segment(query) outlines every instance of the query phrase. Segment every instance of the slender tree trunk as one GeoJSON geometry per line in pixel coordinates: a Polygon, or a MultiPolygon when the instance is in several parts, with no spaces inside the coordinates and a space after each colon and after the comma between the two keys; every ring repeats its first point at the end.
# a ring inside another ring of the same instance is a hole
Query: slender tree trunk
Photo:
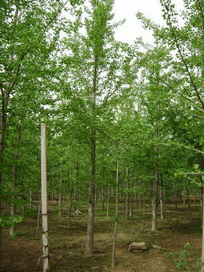
{"type": "Polygon", "coordinates": [[[128,181],[129,177],[129,170],[127,165],[126,168],[126,176],[125,191],[125,219],[128,220],[129,220],[129,179],[128,181]]]}
{"type": "Polygon", "coordinates": [[[130,202],[129,217],[133,216],[132,215],[133,209],[133,195],[134,181],[134,172],[133,174],[131,187],[130,198],[130,202]]]}
{"type": "Polygon", "coordinates": [[[87,254],[93,254],[94,233],[94,200],[95,196],[94,192],[95,176],[95,170],[96,152],[95,133],[95,131],[92,131],[91,151],[91,172],[89,186],[89,194],[88,213],[88,217],[87,234],[86,253],[87,254]]]}
{"type": "Polygon", "coordinates": [[[158,230],[157,229],[157,184],[158,176],[158,172],[156,169],[155,174],[155,176],[153,180],[152,189],[152,226],[151,230],[154,231],[158,230]]]}
{"type": "Polygon", "coordinates": [[[59,207],[58,216],[60,219],[62,216],[62,168],[61,170],[59,184],[59,196],[58,203],[59,207]]]}
{"type": "Polygon", "coordinates": [[[75,206],[75,210],[77,213],[78,215],[79,213],[79,198],[80,190],[79,175],[79,163],[77,160],[76,165],[76,182],[75,187],[76,185],[75,189],[76,187],[75,201],[76,205],[75,206]]]}
{"type": "MultiPolygon", "coordinates": [[[[0,82],[1,100],[0,122],[0,188],[2,186],[3,180],[3,173],[4,153],[5,137],[6,133],[7,117],[8,111],[8,107],[10,95],[10,93],[13,88],[15,84],[12,77],[13,73],[14,72],[10,69],[8,72],[8,76],[9,75],[11,79],[10,83],[9,81],[6,88],[2,82],[0,82]]],[[[19,4],[17,0],[14,4],[15,6],[14,20],[14,24],[17,25],[18,21],[19,13],[19,4]]],[[[1,266],[2,256],[2,238],[3,240],[2,232],[2,228],[0,225],[0,264],[1,266]]],[[[9,62],[11,68],[12,66],[13,56],[13,52],[9,57],[10,63],[9,62]]],[[[2,209],[1,194],[0,197],[0,214],[2,214],[2,209]]],[[[0,193],[1,192],[1,188],[0,189],[0,193]]]]}
{"type": "MultiPolygon", "coordinates": [[[[2,102],[2,107],[0,115],[0,187],[2,186],[3,180],[3,172],[4,154],[5,137],[6,131],[7,115],[9,96],[9,92],[5,90],[4,90],[2,85],[0,85],[1,90],[2,94],[2,99],[1,104],[2,102]]],[[[2,255],[2,238],[3,240],[2,231],[2,226],[0,226],[0,263],[1,265],[2,255]]],[[[1,194],[0,197],[0,214],[2,214],[2,209],[1,194]]]]}
{"type": "Polygon", "coordinates": [[[178,204],[177,193],[176,186],[176,182],[174,179],[174,202],[176,210],[178,208],[178,204]]]}
{"type": "Polygon", "coordinates": [[[107,197],[107,203],[106,216],[106,220],[110,219],[109,218],[110,203],[110,184],[108,184],[108,188],[107,193],[108,194],[107,197]]]}
{"type": "Polygon", "coordinates": [[[42,255],[43,263],[43,272],[45,272],[49,271],[49,261],[48,242],[48,209],[47,186],[47,177],[46,148],[46,124],[42,122],[41,127],[41,187],[41,191],[42,211],[42,235],[43,253],[43,257],[42,255]]]}
{"type": "MultiPolygon", "coordinates": [[[[201,272],[204,272],[204,186],[203,188],[204,184],[202,187],[202,248],[201,263],[201,272]]],[[[201,175],[201,181],[203,185],[202,177],[201,175]]]]}
{"type": "Polygon", "coordinates": [[[163,194],[162,185],[161,183],[160,190],[160,217],[162,221],[164,218],[163,203],[163,194]]]}
{"type": "Polygon", "coordinates": [[[72,203],[72,199],[73,187],[72,182],[73,184],[72,175],[72,164],[70,161],[70,179],[69,194],[69,203],[68,218],[68,226],[71,227],[71,217],[72,203]]]}
{"type": "Polygon", "coordinates": [[[186,190],[187,197],[188,209],[191,210],[191,202],[189,194],[189,190],[186,190]]]}
{"type": "Polygon", "coordinates": [[[115,213],[116,219],[115,217],[114,233],[112,249],[112,259],[111,266],[112,268],[115,267],[116,247],[117,236],[118,222],[118,205],[119,189],[119,148],[117,144],[117,150],[116,167],[116,200],[115,209],[115,213]]]}
{"type": "Polygon", "coordinates": [[[39,196],[38,206],[38,210],[37,221],[37,227],[36,225],[37,232],[37,237],[39,240],[39,233],[40,227],[40,223],[41,209],[41,203],[40,198],[39,196]]]}
{"type": "MultiPolygon", "coordinates": [[[[5,125],[0,115],[0,186],[2,186],[3,179],[2,181],[3,175],[3,159],[4,143],[5,127],[5,125]]],[[[1,266],[2,256],[2,238],[3,240],[2,233],[2,228],[0,225],[0,264],[1,266]]],[[[0,197],[0,214],[2,214],[2,209],[1,194],[0,197]]]]}
{"type": "Polygon", "coordinates": [[[101,209],[104,210],[105,208],[104,195],[104,187],[102,187],[101,196],[101,209]]]}
{"type": "Polygon", "coordinates": [[[29,192],[29,208],[32,209],[32,189],[30,189],[29,192]]]}
{"type": "Polygon", "coordinates": [[[97,80],[98,74],[97,76],[98,64],[98,58],[95,54],[94,59],[94,65],[93,82],[93,86],[91,94],[92,101],[91,99],[92,121],[92,127],[90,133],[91,140],[90,141],[90,177],[89,181],[88,198],[88,215],[87,230],[87,234],[86,251],[85,249],[86,254],[91,255],[93,254],[94,238],[94,218],[95,190],[95,186],[96,164],[96,117],[96,96],[97,84],[97,80]]]}

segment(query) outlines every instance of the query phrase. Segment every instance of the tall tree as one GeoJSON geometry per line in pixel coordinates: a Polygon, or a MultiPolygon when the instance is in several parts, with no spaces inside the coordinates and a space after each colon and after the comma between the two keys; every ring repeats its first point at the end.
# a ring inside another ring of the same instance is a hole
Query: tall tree
{"type": "MultiPolygon", "coordinates": [[[[36,89],[32,86],[33,93],[29,91],[31,85],[28,85],[27,82],[37,83],[42,82],[42,78],[46,74],[48,66],[48,61],[49,57],[55,48],[60,29],[57,25],[57,18],[68,1],[67,2],[57,1],[28,1],[20,0],[6,1],[2,0],[0,4],[0,19],[1,27],[0,31],[1,39],[0,48],[1,54],[1,63],[0,68],[1,72],[0,77],[0,88],[1,92],[0,97],[0,187],[3,181],[4,169],[4,157],[5,145],[8,135],[8,121],[15,117],[11,111],[14,102],[17,96],[20,102],[21,97],[23,102],[25,93],[32,101],[32,95],[36,95],[36,89]]],[[[2,231],[0,230],[0,236],[2,236],[2,231]]],[[[2,240],[2,237],[0,237],[0,244],[2,240]]]]}

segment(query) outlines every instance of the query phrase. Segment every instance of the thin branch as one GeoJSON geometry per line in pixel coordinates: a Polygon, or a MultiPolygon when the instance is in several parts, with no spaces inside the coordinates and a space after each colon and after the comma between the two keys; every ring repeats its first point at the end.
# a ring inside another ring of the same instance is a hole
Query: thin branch
{"type": "Polygon", "coordinates": [[[47,24],[44,29],[45,32],[51,24],[57,17],[65,7],[69,1],[70,0],[66,0],[68,1],[64,1],[66,2],[62,4],[64,5],[60,8],[58,10],[56,13],[57,14],[53,16],[47,24]]]}
{"type": "Polygon", "coordinates": [[[201,119],[204,119],[204,117],[202,116],[196,115],[198,114],[193,114],[193,118],[194,117],[201,119]]]}
{"type": "Polygon", "coordinates": [[[28,52],[28,50],[26,53],[22,54],[21,58],[20,56],[20,61],[17,67],[15,75],[15,78],[11,84],[10,89],[9,87],[10,91],[9,89],[9,95],[10,93],[15,85],[15,84],[17,80],[17,78],[20,73],[20,69],[22,65],[22,62],[26,56],[28,52]]]}
{"type": "Polygon", "coordinates": [[[170,88],[175,92],[185,99],[190,102],[200,110],[203,112],[204,110],[204,108],[196,104],[195,101],[194,101],[190,98],[184,95],[173,87],[173,86],[165,82],[160,78],[160,81],[165,85],[170,88]]]}
{"type": "Polygon", "coordinates": [[[202,30],[204,36],[204,8],[200,0],[197,0],[199,8],[200,8],[200,10],[202,21],[202,30]]]}
{"type": "Polygon", "coordinates": [[[120,142],[114,138],[105,131],[99,128],[96,129],[101,132],[113,141],[117,144],[120,144],[120,142]]]}
{"type": "Polygon", "coordinates": [[[204,155],[204,152],[195,148],[191,147],[176,143],[162,143],[162,145],[169,145],[167,146],[172,145],[173,145],[181,147],[195,152],[200,154],[204,155]]]}
{"type": "MultiPolygon", "coordinates": [[[[202,106],[203,111],[204,109],[204,103],[201,98],[196,85],[195,84],[192,76],[187,63],[182,52],[178,39],[172,25],[172,23],[169,17],[169,24],[171,32],[173,36],[176,47],[180,56],[181,60],[183,63],[190,80],[191,84],[193,88],[196,93],[197,97],[200,102],[202,106]]],[[[169,11],[169,9],[166,3],[164,3],[165,8],[168,13],[169,11]]],[[[170,18],[170,15],[169,16],[170,18]]]]}
{"type": "Polygon", "coordinates": [[[103,102],[102,105],[104,106],[113,95],[118,91],[119,87],[117,88],[112,92],[106,95],[106,97],[105,97],[103,102]]]}
{"type": "Polygon", "coordinates": [[[200,173],[192,172],[179,172],[178,174],[190,175],[201,176],[199,175],[204,175],[204,172],[198,172],[200,173]]]}

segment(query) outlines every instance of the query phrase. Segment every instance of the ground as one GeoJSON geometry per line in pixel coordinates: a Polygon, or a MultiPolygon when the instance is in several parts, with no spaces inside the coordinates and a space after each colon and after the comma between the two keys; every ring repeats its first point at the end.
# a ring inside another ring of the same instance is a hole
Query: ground
{"type": "MultiPolygon", "coordinates": [[[[67,213],[63,213],[63,218],[58,218],[57,212],[52,212],[49,216],[50,267],[52,272],[106,272],[110,271],[115,272],[171,272],[182,271],[195,272],[199,271],[199,267],[201,251],[201,213],[199,205],[194,204],[190,211],[186,206],[180,205],[177,210],[174,206],[165,204],[165,219],[161,221],[158,217],[158,232],[151,232],[151,211],[150,206],[145,210],[134,207],[132,216],[129,221],[125,221],[122,215],[124,207],[120,206],[121,215],[119,223],[116,257],[116,264],[115,268],[111,270],[111,255],[113,235],[113,228],[114,224],[113,220],[106,220],[106,211],[101,211],[100,206],[96,207],[95,234],[95,250],[93,256],[85,256],[84,251],[86,236],[86,212],[84,207],[80,216],[73,215],[71,228],[67,226],[68,222],[67,213]],[[142,252],[128,252],[127,247],[130,242],[139,242],[142,241],[146,242],[148,246],[148,251],[142,252]]],[[[23,223],[17,226],[16,231],[16,237],[12,239],[8,237],[8,230],[4,230],[3,251],[3,263],[0,272],[27,272],[42,271],[42,261],[40,258],[42,254],[41,239],[38,235],[36,226],[38,220],[34,217],[26,217],[23,223]]],[[[113,207],[112,213],[114,213],[114,204],[113,207]]]]}

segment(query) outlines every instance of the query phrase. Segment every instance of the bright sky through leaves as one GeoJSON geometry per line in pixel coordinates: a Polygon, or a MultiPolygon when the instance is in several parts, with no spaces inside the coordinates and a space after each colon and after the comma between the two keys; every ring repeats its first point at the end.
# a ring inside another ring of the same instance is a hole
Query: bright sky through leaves
{"type": "MultiPolygon", "coordinates": [[[[127,19],[125,23],[117,29],[116,34],[116,39],[125,42],[132,44],[137,37],[142,37],[144,41],[149,43],[153,43],[152,31],[144,30],[140,21],[136,18],[135,14],[139,11],[144,13],[145,17],[149,18],[153,21],[159,24],[164,24],[164,22],[161,13],[161,6],[159,0],[115,0],[114,12],[115,14],[115,21],[119,21],[123,19],[127,19]]],[[[183,0],[174,0],[171,2],[175,3],[177,10],[181,10],[183,6],[183,0]]]]}

